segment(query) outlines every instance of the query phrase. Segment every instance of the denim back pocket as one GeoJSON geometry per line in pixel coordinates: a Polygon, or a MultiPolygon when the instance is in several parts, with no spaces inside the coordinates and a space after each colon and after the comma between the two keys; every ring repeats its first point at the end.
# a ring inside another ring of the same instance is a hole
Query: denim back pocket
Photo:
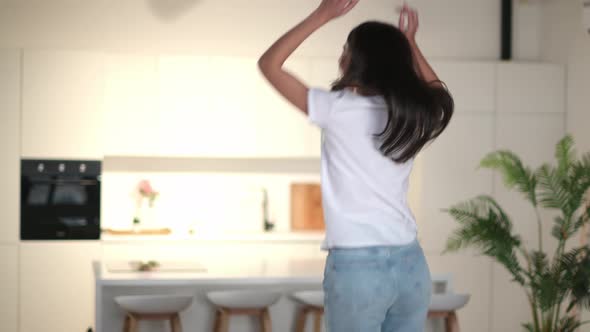
{"type": "Polygon", "coordinates": [[[351,252],[344,252],[330,253],[327,262],[327,267],[334,271],[351,271],[349,272],[357,271],[378,270],[386,268],[386,260],[382,257],[374,257],[376,256],[358,254],[353,251],[351,252]]]}

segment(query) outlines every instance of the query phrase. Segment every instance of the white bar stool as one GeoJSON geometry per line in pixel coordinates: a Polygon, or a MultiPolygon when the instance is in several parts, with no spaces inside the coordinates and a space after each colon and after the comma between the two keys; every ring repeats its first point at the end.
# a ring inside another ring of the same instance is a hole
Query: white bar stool
{"type": "Polygon", "coordinates": [[[292,297],[298,301],[302,306],[298,314],[296,325],[296,332],[304,332],[308,314],[314,314],[314,332],[321,332],[322,320],[324,312],[324,291],[303,291],[292,294],[292,297]]]}
{"type": "Polygon", "coordinates": [[[140,320],[169,320],[172,332],[182,332],[182,328],[179,313],[185,310],[192,304],[193,296],[175,295],[141,295],[137,296],[120,296],[115,298],[115,302],[126,312],[126,315],[123,330],[125,332],[138,332],[138,324],[140,320]]]}
{"type": "Polygon", "coordinates": [[[444,293],[442,294],[432,294],[431,301],[429,308],[428,318],[442,318],[445,322],[445,332],[460,332],[459,322],[457,316],[456,311],[465,306],[469,301],[471,295],[464,294],[444,293]]]}
{"type": "Polygon", "coordinates": [[[268,309],[280,299],[281,294],[276,292],[254,291],[216,291],[207,293],[207,297],[211,303],[216,306],[214,332],[228,332],[230,316],[235,315],[248,315],[258,317],[260,324],[260,330],[263,332],[271,332],[272,330],[270,314],[268,309]]]}

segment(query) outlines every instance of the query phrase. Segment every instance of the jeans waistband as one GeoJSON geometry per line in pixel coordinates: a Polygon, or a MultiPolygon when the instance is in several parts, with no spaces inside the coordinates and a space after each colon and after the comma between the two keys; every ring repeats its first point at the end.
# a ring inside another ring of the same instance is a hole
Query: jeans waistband
{"type": "Polygon", "coordinates": [[[364,256],[380,256],[385,257],[394,255],[399,253],[405,251],[413,249],[420,248],[420,245],[417,238],[410,243],[405,245],[393,246],[371,246],[355,248],[338,247],[329,249],[329,254],[337,256],[339,255],[364,256]]]}

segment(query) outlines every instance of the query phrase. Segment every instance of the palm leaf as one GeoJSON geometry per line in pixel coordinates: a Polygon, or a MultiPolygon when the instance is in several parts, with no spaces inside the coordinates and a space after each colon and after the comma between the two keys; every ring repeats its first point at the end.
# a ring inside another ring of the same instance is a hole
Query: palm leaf
{"type": "Polygon", "coordinates": [[[569,316],[565,316],[559,320],[556,331],[554,332],[575,332],[581,325],[581,324],[577,318],[569,316]]]}
{"type": "Polygon", "coordinates": [[[571,166],[575,160],[575,152],[573,148],[574,144],[573,138],[571,135],[567,135],[559,141],[556,146],[556,150],[555,155],[558,163],[558,167],[557,169],[559,173],[564,175],[567,174],[571,166]]]}
{"type": "Polygon", "coordinates": [[[557,170],[550,167],[549,165],[545,164],[537,170],[536,175],[538,180],[539,192],[538,197],[541,204],[546,208],[559,209],[563,210],[569,214],[573,213],[570,208],[571,204],[572,196],[568,183],[564,181],[564,177],[557,170]]]}
{"type": "Polygon", "coordinates": [[[520,158],[510,151],[503,150],[489,154],[481,161],[480,166],[484,168],[493,169],[499,171],[503,176],[504,182],[507,188],[511,189],[515,188],[526,196],[527,199],[535,206],[537,205],[536,192],[537,181],[535,175],[530,168],[524,166],[520,158]]]}
{"type": "Polygon", "coordinates": [[[564,271],[563,282],[565,287],[569,286],[568,292],[571,296],[571,301],[568,310],[569,310],[575,305],[580,305],[585,308],[590,309],[590,249],[587,247],[581,247],[572,250],[561,257],[560,261],[564,271]]]}
{"type": "Polygon", "coordinates": [[[538,305],[542,312],[550,312],[556,304],[560,302],[558,295],[561,291],[560,284],[560,280],[561,270],[557,268],[555,269],[550,269],[549,261],[546,254],[541,251],[534,251],[530,254],[532,271],[530,272],[531,278],[530,282],[532,291],[533,291],[538,305]]]}
{"type": "Polygon", "coordinates": [[[523,326],[523,327],[526,332],[536,332],[533,325],[530,323],[525,323],[521,325],[523,326]]]}
{"type": "Polygon", "coordinates": [[[480,196],[470,201],[459,204],[445,211],[449,213],[460,225],[452,234],[448,240],[445,252],[454,251],[464,248],[473,247],[479,250],[485,255],[495,258],[499,262],[511,273],[515,281],[521,284],[525,283],[523,272],[515,252],[521,247],[521,241],[519,237],[512,234],[512,224],[506,213],[503,211],[494,199],[488,196],[480,196]]]}

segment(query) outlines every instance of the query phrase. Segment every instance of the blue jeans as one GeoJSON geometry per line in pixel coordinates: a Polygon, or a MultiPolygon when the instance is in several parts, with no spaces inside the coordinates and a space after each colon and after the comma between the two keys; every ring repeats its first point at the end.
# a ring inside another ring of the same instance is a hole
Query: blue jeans
{"type": "Polygon", "coordinates": [[[370,247],[354,249],[330,249],[325,268],[323,287],[325,295],[325,319],[327,332],[424,332],[432,288],[430,272],[420,244],[416,241],[408,245],[387,247],[370,247]]]}

